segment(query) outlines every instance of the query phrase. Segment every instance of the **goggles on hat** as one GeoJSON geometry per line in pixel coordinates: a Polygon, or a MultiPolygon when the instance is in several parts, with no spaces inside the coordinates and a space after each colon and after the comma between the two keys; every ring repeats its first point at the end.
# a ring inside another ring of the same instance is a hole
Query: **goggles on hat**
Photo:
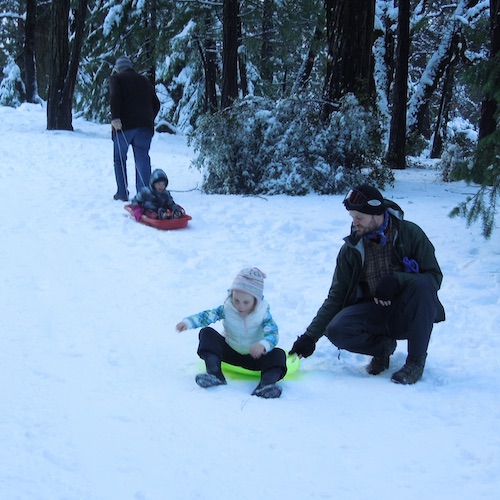
{"type": "Polygon", "coordinates": [[[360,209],[367,206],[376,207],[381,206],[382,202],[377,199],[373,199],[369,200],[364,194],[359,191],[355,189],[351,189],[346,196],[343,203],[350,209],[355,210],[360,209]]]}

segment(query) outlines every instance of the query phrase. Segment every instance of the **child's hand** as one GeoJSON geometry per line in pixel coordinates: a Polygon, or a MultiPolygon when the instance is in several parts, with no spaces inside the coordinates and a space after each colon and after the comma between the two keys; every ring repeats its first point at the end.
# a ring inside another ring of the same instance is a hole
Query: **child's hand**
{"type": "Polygon", "coordinates": [[[181,332],[187,330],[188,328],[188,327],[185,322],[181,322],[176,325],[176,327],[177,331],[181,332]]]}
{"type": "Polygon", "coordinates": [[[259,359],[266,351],[265,347],[261,344],[260,343],[256,343],[251,346],[250,351],[250,355],[255,359],[259,359]]]}
{"type": "Polygon", "coordinates": [[[172,217],[175,219],[181,218],[185,213],[184,209],[181,207],[177,205],[173,210],[172,217]]]}

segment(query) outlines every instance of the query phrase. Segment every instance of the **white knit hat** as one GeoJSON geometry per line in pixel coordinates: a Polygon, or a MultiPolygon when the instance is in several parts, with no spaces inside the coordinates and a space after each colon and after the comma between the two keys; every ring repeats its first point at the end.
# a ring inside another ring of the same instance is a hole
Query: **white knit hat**
{"type": "Polygon", "coordinates": [[[252,268],[246,268],[239,272],[237,276],[234,279],[231,289],[241,291],[249,294],[256,298],[259,303],[263,297],[264,279],[266,276],[259,268],[254,267],[252,268]]]}

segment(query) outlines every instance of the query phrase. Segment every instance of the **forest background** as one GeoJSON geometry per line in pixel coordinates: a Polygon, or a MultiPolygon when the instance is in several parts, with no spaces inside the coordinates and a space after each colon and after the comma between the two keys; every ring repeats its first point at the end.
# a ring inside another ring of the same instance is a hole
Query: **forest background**
{"type": "Polygon", "coordinates": [[[101,123],[110,121],[107,83],[117,57],[126,53],[134,62],[135,69],[150,78],[162,102],[156,125],[158,133],[186,133],[197,154],[193,164],[203,172],[203,190],[212,194],[277,194],[338,193],[359,182],[371,182],[381,187],[394,181],[393,169],[427,165],[421,158],[433,158],[445,181],[464,179],[478,185],[477,193],[455,208],[453,214],[466,216],[468,224],[480,219],[486,238],[493,230],[500,175],[500,144],[498,122],[500,91],[500,0],[417,1],[353,0],[0,0],[0,66],[4,72],[0,87],[0,105],[17,107],[24,102],[39,103],[47,109],[47,129],[72,130],[73,115],[101,123]]]}

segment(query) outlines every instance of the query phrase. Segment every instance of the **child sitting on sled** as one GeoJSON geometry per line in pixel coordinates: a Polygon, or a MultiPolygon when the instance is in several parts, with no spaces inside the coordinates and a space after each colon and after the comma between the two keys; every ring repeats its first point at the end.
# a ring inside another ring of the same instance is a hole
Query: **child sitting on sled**
{"type": "Polygon", "coordinates": [[[169,191],[166,189],[168,185],[168,178],[164,171],[160,169],[155,169],[152,173],[150,179],[149,186],[142,187],[138,193],[133,199],[131,203],[135,218],[138,222],[143,215],[153,219],[177,219],[183,216],[185,212],[183,208],[175,203],[169,191]]]}
{"type": "Polygon", "coordinates": [[[205,361],[206,373],[198,374],[195,379],[197,384],[204,388],[227,384],[221,368],[222,361],[232,365],[239,366],[255,371],[261,370],[260,382],[251,394],[265,398],[278,398],[283,390],[276,383],[286,375],[286,353],[281,349],[276,347],[278,340],[278,328],[271,315],[269,305],[263,298],[263,290],[265,274],[257,268],[245,268],[235,277],[225,303],[215,309],[207,310],[185,318],[176,327],[178,331],[202,327],[199,333],[198,355],[205,361]],[[223,336],[208,325],[223,320],[223,336]]]}

